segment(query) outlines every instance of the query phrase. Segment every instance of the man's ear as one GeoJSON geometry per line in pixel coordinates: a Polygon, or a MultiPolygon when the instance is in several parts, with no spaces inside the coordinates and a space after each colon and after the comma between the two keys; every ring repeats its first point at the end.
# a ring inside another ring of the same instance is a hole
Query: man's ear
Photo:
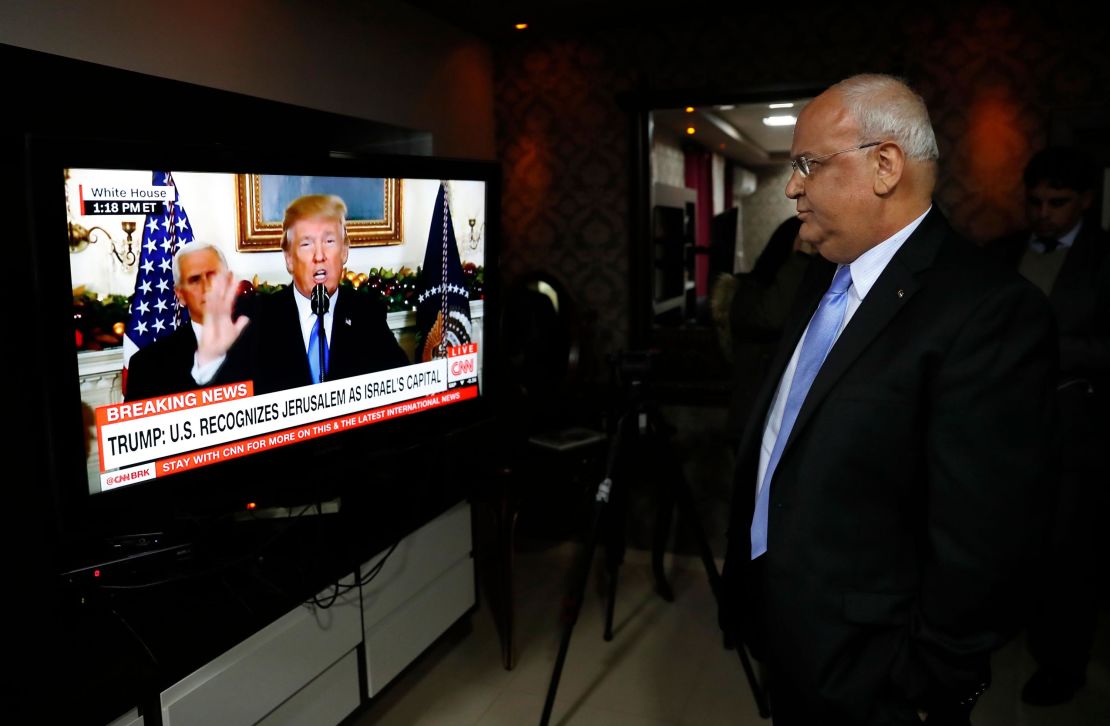
{"type": "Polygon", "coordinates": [[[892,193],[901,181],[905,170],[906,158],[905,154],[899,145],[893,142],[884,142],[876,147],[875,156],[876,163],[873,190],[877,196],[886,196],[892,193]]]}
{"type": "Polygon", "coordinates": [[[1080,193],[1079,197],[1082,210],[1085,212],[1089,210],[1093,202],[1094,196],[1093,190],[1087,190],[1080,193]]]}

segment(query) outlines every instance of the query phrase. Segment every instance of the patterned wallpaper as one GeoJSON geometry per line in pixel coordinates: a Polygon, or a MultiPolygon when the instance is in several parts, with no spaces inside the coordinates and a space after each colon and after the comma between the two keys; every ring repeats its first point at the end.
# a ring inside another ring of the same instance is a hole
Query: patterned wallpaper
{"type": "Polygon", "coordinates": [[[615,91],[624,86],[604,48],[593,42],[569,39],[547,41],[538,46],[520,46],[500,55],[495,88],[499,155],[503,164],[503,269],[508,283],[525,272],[544,271],[562,281],[585,316],[596,316],[594,348],[603,353],[620,349],[627,338],[628,277],[627,208],[630,149],[625,117],[616,102],[615,91]]]}
{"type": "MultiPolygon", "coordinates": [[[[958,228],[980,242],[1021,226],[1020,171],[1033,151],[1051,140],[1067,140],[1068,131],[1089,118],[1106,118],[1110,84],[1110,37],[1097,9],[1068,0],[1052,3],[1052,13],[1028,2],[1016,8],[994,2],[957,4],[942,0],[915,8],[885,7],[881,13],[856,13],[830,6],[788,13],[755,10],[743,17],[710,17],[652,25],[551,35],[517,36],[495,50],[495,98],[499,156],[504,164],[504,262],[509,281],[526,271],[544,269],[562,279],[581,306],[596,317],[596,344],[599,355],[628,345],[629,206],[632,159],[630,114],[617,99],[628,92],[721,95],[777,86],[822,86],[859,71],[891,72],[909,78],[929,103],[941,146],[942,160],[937,198],[958,228]],[[820,39],[801,53],[792,41],[799,27],[818,28],[820,39]]],[[[1110,161],[1110,135],[1088,131],[1082,138],[1100,142],[1105,161],[1110,161]]]]}

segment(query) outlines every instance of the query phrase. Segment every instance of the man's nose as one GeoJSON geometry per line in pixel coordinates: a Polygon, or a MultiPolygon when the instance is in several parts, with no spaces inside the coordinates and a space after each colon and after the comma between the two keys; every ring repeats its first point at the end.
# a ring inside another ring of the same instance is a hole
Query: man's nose
{"type": "Polygon", "coordinates": [[[326,260],[325,249],[325,245],[321,242],[316,242],[313,247],[313,262],[323,262],[326,260]]]}
{"type": "Polygon", "coordinates": [[[786,196],[791,199],[796,199],[804,193],[804,186],[801,173],[797,169],[793,169],[789,178],[785,190],[786,196]]]}

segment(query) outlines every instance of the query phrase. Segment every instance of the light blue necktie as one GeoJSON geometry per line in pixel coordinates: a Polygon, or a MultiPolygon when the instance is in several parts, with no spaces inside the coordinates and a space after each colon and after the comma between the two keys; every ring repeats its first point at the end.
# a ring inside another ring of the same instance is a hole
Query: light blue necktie
{"type": "Polygon", "coordinates": [[[318,323],[314,323],[312,327],[307,353],[313,383],[319,383],[327,374],[330,352],[328,348],[326,333],[322,333],[318,323]],[[321,373],[320,366],[320,359],[319,350],[322,343],[324,351],[324,369],[321,373]]]}
{"type": "Polygon", "coordinates": [[[793,378],[790,385],[779,430],[756,501],[751,530],[751,556],[753,560],[767,551],[769,493],[773,476],[785,445],[807,394],[818,372],[833,344],[846,312],[848,300],[847,291],[852,282],[849,265],[839,267],[828,290],[824,295],[808,326],[793,378]]]}

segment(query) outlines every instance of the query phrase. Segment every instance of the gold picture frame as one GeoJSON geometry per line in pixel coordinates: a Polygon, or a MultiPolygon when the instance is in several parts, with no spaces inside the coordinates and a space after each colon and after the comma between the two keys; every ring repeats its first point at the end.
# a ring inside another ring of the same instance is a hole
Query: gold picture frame
{"type": "Polygon", "coordinates": [[[311,193],[328,193],[340,195],[348,205],[347,231],[351,246],[358,247],[401,244],[403,240],[402,211],[403,184],[401,179],[292,176],[251,174],[236,174],[236,190],[239,233],[237,249],[242,252],[281,250],[282,220],[285,206],[299,195],[311,193]]]}

